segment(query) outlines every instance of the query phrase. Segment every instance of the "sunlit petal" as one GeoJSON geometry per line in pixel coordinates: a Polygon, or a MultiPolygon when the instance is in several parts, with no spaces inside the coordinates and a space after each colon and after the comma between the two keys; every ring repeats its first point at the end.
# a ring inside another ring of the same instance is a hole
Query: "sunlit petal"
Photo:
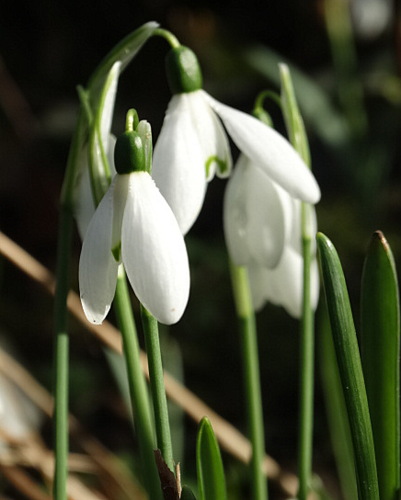
{"type": "Polygon", "coordinates": [[[200,141],[196,130],[193,126],[186,95],[178,95],[173,97],[170,102],[162,128],[154,150],[152,174],[153,179],[176,216],[182,233],[186,234],[196,220],[202,207],[206,190],[206,178],[203,153],[200,141]]]}
{"type": "Polygon", "coordinates": [[[101,201],[89,225],[83,242],[79,265],[79,282],[81,302],[87,319],[94,324],[102,323],[110,308],[115,293],[118,265],[112,254],[112,232],[115,179],[106,194],[101,201]]]}
{"type": "MultiPolygon", "coordinates": [[[[303,259],[297,252],[290,248],[286,248],[278,266],[273,269],[262,268],[254,265],[249,267],[249,274],[253,303],[255,310],[259,310],[268,301],[276,305],[284,307],[289,314],[296,318],[300,318],[302,314],[303,288],[303,259]]],[[[316,309],[319,297],[319,278],[317,261],[314,259],[311,266],[311,305],[314,310],[316,309]]]]}
{"type": "Polygon", "coordinates": [[[227,136],[219,120],[210,106],[207,99],[205,99],[205,92],[201,90],[186,95],[185,97],[191,117],[192,123],[201,144],[202,151],[206,172],[206,176],[208,181],[212,180],[215,174],[223,178],[229,176],[232,168],[232,160],[230,148],[227,136]]]}
{"type": "MultiPolygon", "coordinates": [[[[74,216],[76,220],[79,234],[82,240],[84,239],[86,231],[95,211],[95,205],[93,200],[88,161],[88,150],[86,146],[80,154],[78,161],[78,173],[75,190],[74,191],[74,216]]],[[[110,167],[111,175],[113,178],[116,172],[114,165],[114,148],[116,140],[113,135],[109,135],[107,146],[107,154],[110,167]]]]}
{"type": "Polygon", "coordinates": [[[320,198],[320,189],[313,175],[298,154],[286,139],[277,132],[252,116],[220,103],[205,93],[210,104],[222,120],[229,134],[238,147],[256,166],[265,172],[278,184],[294,197],[310,203],[317,203],[320,198]]]}
{"type": "Polygon", "coordinates": [[[127,275],[134,291],[140,301],[161,323],[168,324],[176,323],[181,317],[184,311],[188,300],[190,279],[187,253],[183,237],[173,213],[155,185],[148,173],[144,172],[136,172],[130,175],[129,190],[123,221],[122,234],[122,256],[127,275]]]}
{"type": "Polygon", "coordinates": [[[101,98],[100,105],[98,108],[100,114],[99,118],[100,124],[100,136],[105,149],[106,151],[111,128],[115,102],[119,75],[120,74],[121,62],[117,60],[113,65],[107,77],[101,98]]]}
{"type": "Polygon", "coordinates": [[[284,247],[286,231],[285,226],[286,222],[284,208],[281,202],[281,198],[273,182],[263,173],[254,167],[245,157],[241,156],[227,185],[224,203],[224,226],[227,244],[231,258],[238,265],[248,265],[252,262],[268,267],[273,267],[278,264],[284,247]]]}

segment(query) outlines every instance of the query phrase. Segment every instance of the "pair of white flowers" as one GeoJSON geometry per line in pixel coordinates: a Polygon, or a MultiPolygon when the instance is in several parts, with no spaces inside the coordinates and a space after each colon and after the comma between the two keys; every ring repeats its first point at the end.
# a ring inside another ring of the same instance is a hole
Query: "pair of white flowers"
{"type": "MultiPolygon", "coordinates": [[[[139,300],[161,323],[170,324],[177,322],[184,312],[189,294],[189,267],[183,237],[193,225],[202,207],[208,182],[217,174],[222,177],[231,176],[232,162],[226,130],[243,154],[229,182],[225,202],[225,230],[228,247],[234,263],[248,266],[251,273],[258,268],[269,273],[266,285],[274,278],[274,273],[287,279],[281,283],[282,295],[294,293],[289,290],[295,283],[295,289],[302,278],[292,278],[291,273],[302,261],[296,236],[295,225],[299,222],[300,200],[313,204],[319,200],[320,194],[319,188],[312,174],[288,141],[275,131],[255,118],[218,102],[202,89],[198,76],[187,85],[188,78],[193,74],[185,67],[188,56],[191,63],[195,57],[190,50],[179,46],[178,81],[172,87],[175,93],[170,102],[161,132],[155,147],[152,171],[142,169],[116,174],[90,223],[85,235],[80,262],[79,277],[82,303],[88,319],[94,323],[101,323],[107,314],[114,296],[119,265],[123,263],[130,282],[139,300]]],[[[266,299],[280,302],[279,293],[268,294],[260,282],[262,276],[259,272],[254,286],[256,303],[266,299]]],[[[298,308],[284,304],[295,316],[298,308]]],[[[146,143],[146,133],[139,133],[139,139],[146,143]]],[[[106,117],[103,121],[108,129],[110,120],[106,117]]],[[[112,106],[108,106],[107,117],[112,111],[112,106]]],[[[147,125],[142,125],[143,129],[151,132],[147,125]]]]}

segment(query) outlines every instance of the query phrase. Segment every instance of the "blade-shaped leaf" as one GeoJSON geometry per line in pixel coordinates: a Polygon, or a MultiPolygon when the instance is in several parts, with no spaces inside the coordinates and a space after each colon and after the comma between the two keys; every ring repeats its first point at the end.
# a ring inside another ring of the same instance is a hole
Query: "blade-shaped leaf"
{"type": "Polygon", "coordinates": [[[362,360],[373,430],[381,500],[394,500],[396,493],[400,486],[400,341],[399,296],[397,278],[394,260],[391,250],[383,234],[378,230],[372,237],[365,260],[362,278],[361,309],[362,341],[362,360]]]}
{"type": "Polygon", "coordinates": [[[206,417],[202,419],[198,433],[197,442],[197,469],[198,481],[200,500],[227,500],[224,470],[219,448],[213,429],[209,420],[206,417]]]}
{"type": "Polygon", "coordinates": [[[196,500],[196,498],[195,496],[189,487],[184,485],[182,488],[182,490],[180,500],[196,500]]]}
{"type": "Polygon", "coordinates": [[[373,437],[371,424],[359,350],[346,283],[338,255],[331,241],[320,232],[317,237],[319,256],[326,298],[336,355],[347,408],[353,444],[359,496],[360,500],[377,500],[379,496],[373,437]]]}
{"type": "Polygon", "coordinates": [[[326,310],[322,310],[318,327],[319,332],[319,343],[320,365],[322,383],[328,422],[332,445],[342,491],[345,500],[355,500],[357,497],[357,487],[355,473],[353,450],[351,435],[343,391],[339,374],[329,321],[326,310]]]}

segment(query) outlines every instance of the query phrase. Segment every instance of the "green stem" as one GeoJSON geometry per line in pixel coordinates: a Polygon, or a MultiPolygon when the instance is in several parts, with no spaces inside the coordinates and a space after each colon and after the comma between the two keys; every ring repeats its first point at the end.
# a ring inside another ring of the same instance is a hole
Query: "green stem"
{"type": "MultiPolygon", "coordinates": [[[[311,277],[312,245],[311,238],[307,236],[306,231],[303,231],[302,243],[303,257],[303,307],[301,324],[300,367],[300,397],[299,420],[300,424],[299,431],[299,448],[298,465],[299,481],[298,500],[306,500],[308,492],[311,477],[312,461],[313,416],[314,374],[314,314],[311,304],[311,277]]],[[[304,204],[302,206],[302,226],[305,227],[307,214],[306,211],[311,208],[304,204]]]]}
{"type": "Polygon", "coordinates": [[[57,254],[56,283],[54,313],[55,341],[54,352],[54,408],[54,436],[55,464],[53,488],[53,495],[56,500],[67,500],[68,458],[68,376],[69,348],[67,300],[69,288],[70,262],[70,254],[73,230],[73,189],[77,163],[77,159],[83,138],[85,123],[82,111],[78,118],[77,126],[71,143],[65,176],[60,197],[60,215],[57,254]]]}
{"type": "Polygon", "coordinates": [[[172,48],[176,48],[182,45],[180,43],[178,40],[175,36],[174,34],[167,30],[160,28],[158,28],[154,30],[153,35],[154,36],[159,36],[163,38],[169,43],[172,48]]]}
{"type": "Polygon", "coordinates": [[[143,462],[143,476],[146,489],[149,494],[151,499],[161,500],[162,496],[158,474],[154,457],[154,451],[155,445],[153,431],[151,414],[147,389],[141,368],[140,357],[140,350],[133,316],[128,287],[124,271],[121,268],[119,272],[114,303],[117,319],[123,340],[123,349],[126,362],[129,388],[136,433],[143,462]]]}
{"type": "Polygon", "coordinates": [[[169,421],[167,402],[164,383],[164,378],[157,320],[141,305],[141,316],[144,332],[146,349],[148,357],[149,371],[149,376],[153,401],[157,441],[157,445],[161,452],[164,460],[171,471],[174,471],[174,465],[172,445],[169,421]]]}
{"type": "Polygon", "coordinates": [[[55,361],[54,418],[54,433],[55,465],[53,489],[53,495],[56,500],[67,500],[68,452],[68,374],[69,352],[69,338],[67,328],[68,319],[67,308],[67,297],[69,285],[70,246],[72,237],[73,221],[72,215],[68,208],[61,206],[58,242],[58,257],[56,273],[57,280],[54,315],[55,327],[55,338],[54,357],[55,361]]]}
{"type": "Polygon", "coordinates": [[[256,326],[255,317],[251,301],[251,297],[247,271],[245,267],[241,267],[230,264],[231,277],[242,345],[244,379],[245,383],[246,405],[248,413],[248,421],[252,453],[250,465],[251,469],[253,496],[253,500],[268,500],[267,481],[263,469],[263,463],[265,454],[263,414],[260,381],[260,377],[256,326]]]}

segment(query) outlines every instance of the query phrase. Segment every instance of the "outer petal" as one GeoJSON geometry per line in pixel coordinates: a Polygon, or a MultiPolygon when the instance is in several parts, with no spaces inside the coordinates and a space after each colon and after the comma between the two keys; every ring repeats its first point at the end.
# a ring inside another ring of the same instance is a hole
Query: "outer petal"
{"type": "Polygon", "coordinates": [[[82,247],[79,265],[79,281],[81,302],[87,319],[94,324],[101,324],[108,313],[115,293],[118,265],[111,252],[112,244],[112,231],[114,207],[114,191],[118,176],[116,176],[106,194],[101,201],[88,227],[82,247]]]}
{"type": "Polygon", "coordinates": [[[122,256],[127,275],[135,293],[144,306],[163,324],[175,324],[181,317],[184,311],[188,300],[190,279],[187,253],[183,237],[173,213],[148,173],[143,172],[130,173],[129,189],[122,227],[122,256]]]}
{"type": "Polygon", "coordinates": [[[248,265],[252,262],[265,267],[275,267],[280,260],[284,247],[286,232],[285,227],[288,223],[285,211],[286,205],[282,203],[281,197],[274,183],[264,174],[253,166],[245,156],[241,155],[233,174],[230,179],[227,186],[224,201],[224,226],[227,244],[231,258],[238,265],[248,265]]]}
{"type": "MultiPolygon", "coordinates": [[[[87,158],[88,152],[87,148],[85,147],[82,152],[79,160],[80,164],[78,168],[79,172],[77,180],[77,185],[75,189],[74,215],[76,219],[79,233],[82,241],[84,239],[86,231],[95,211],[95,205],[93,200],[88,162],[87,158]]],[[[113,156],[116,139],[113,135],[109,135],[107,149],[107,154],[112,175],[114,178],[115,172],[114,161],[113,156]]]]}
{"type": "Polygon", "coordinates": [[[277,132],[252,116],[220,103],[204,92],[205,97],[222,120],[228,132],[240,150],[254,162],[256,166],[266,173],[292,196],[314,204],[320,200],[320,189],[313,175],[298,154],[286,139],[277,132]]]}
{"type": "Polygon", "coordinates": [[[213,179],[216,172],[219,177],[225,178],[230,175],[232,167],[232,160],[230,148],[227,136],[219,120],[211,109],[203,91],[197,91],[185,95],[188,103],[193,125],[197,132],[198,137],[201,144],[203,153],[207,179],[209,181],[213,179]]]}
{"type": "Polygon", "coordinates": [[[97,112],[96,120],[97,118],[99,120],[101,141],[105,145],[105,149],[107,149],[107,145],[109,138],[112,122],[117,89],[118,80],[121,69],[121,62],[117,61],[113,65],[107,77],[97,112]]]}
{"type": "Polygon", "coordinates": [[[203,152],[196,129],[193,125],[188,100],[186,95],[177,95],[172,98],[167,111],[163,126],[154,150],[152,175],[161,192],[173,211],[183,234],[187,233],[194,223],[202,207],[206,190],[206,179],[203,152]]]}
{"type": "MultiPolygon", "coordinates": [[[[256,311],[263,306],[266,301],[271,301],[273,304],[284,307],[289,314],[296,318],[300,318],[302,314],[303,274],[303,259],[299,254],[290,248],[286,248],[282,258],[278,266],[274,269],[261,268],[260,266],[249,266],[249,273],[253,303],[256,311]]],[[[319,296],[319,279],[318,268],[316,259],[313,260],[311,268],[311,302],[313,309],[316,309],[319,296]]]]}

